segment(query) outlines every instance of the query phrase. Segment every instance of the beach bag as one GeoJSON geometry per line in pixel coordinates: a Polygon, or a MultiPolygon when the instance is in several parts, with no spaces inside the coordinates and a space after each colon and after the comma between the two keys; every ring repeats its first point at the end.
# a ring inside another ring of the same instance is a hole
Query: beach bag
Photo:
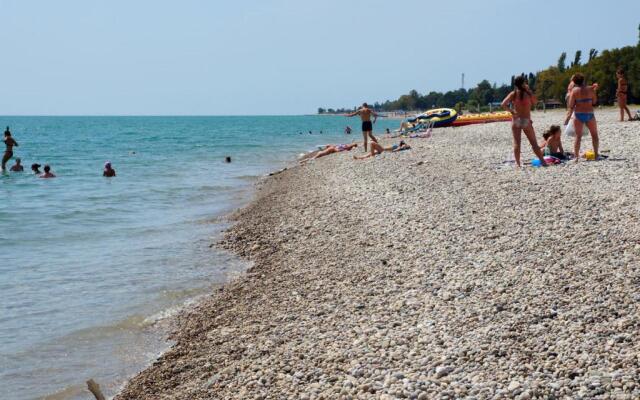
{"type": "MultiPolygon", "coordinates": [[[[565,135],[569,137],[575,137],[576,135],[575,130],[574,117],[572,117],[565,129],[565,135]]],[[[589,131],[586,125],[584,125],[583,128],[582,137],[586,136],[589,132],[589,131]]]]}

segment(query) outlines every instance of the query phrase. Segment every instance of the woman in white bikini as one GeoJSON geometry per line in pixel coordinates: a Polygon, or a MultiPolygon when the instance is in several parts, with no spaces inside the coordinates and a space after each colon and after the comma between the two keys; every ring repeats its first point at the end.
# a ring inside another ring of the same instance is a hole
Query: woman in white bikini
{"type": "Polygon", "coordinates": [[[532,125],[531,116],[531,107],[538,101],[529,88],[524,76],[520,76],[515,79],[515,89],[502,101],[502,108],[512,113],[512,128],[514,155],[517,166],[521,167],[521,134],[524,132],[535,154],[541,160],[541,165],[546,166],[543,154],[537,143],[534,129],[532,125]]]}

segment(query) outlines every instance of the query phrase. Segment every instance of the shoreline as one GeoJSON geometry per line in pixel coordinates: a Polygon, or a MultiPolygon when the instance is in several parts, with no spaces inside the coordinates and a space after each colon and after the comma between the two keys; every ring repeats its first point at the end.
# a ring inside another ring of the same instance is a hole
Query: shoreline
{"type": "MultiPolygon", "coordinates": [[[[349,153],[329,156],[261,180],[250,203],[230,216],[234,224],[225,234],[220,246],[253,263],[245,273],[176,318],[179,328],[170,338],[176,344],[145,370],[131,379],[115,399],[294,398],[431,398],[440,396],[490,398],[496,395],[522,398],[576,395],[591,397],[612,392],[630,398],[640,395],[639,368],[636,360],[640,315],[635,294],[640,277],[640,232],[635,214],[635,190],[628,183],[637,179],[640,123],[614,123],[615,111],[599,112],[603,149],[610,149],[619,161],[587,162],[540,169],[528,168],[518,171],[500,166],[510,147],[509,127],[502,123],[436,130],[433,139],[409,139],[412,150],[355,162],[349,153]]],[[[564,112],[534,113],[537,132],[560,119],[564,112]]],[[[522,147],[525,159],[532,156],[525,140],[522,147]]]]}

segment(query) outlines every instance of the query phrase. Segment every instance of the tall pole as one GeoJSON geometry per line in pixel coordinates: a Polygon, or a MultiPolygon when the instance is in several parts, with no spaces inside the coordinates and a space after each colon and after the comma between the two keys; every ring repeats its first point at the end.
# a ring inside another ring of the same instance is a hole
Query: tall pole
{"type": "Polygon", "coordinates": [[[461,86],[462,89],[464,89],[465,85],[465,75],[466,74],[462,73],[461,86]]]}

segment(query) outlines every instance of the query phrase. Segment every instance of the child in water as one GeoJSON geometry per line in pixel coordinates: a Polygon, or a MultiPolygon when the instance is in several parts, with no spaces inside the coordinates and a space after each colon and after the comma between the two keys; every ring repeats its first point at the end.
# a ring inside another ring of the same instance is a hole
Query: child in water
{"type": "Polygon", "coordinates": [[[556,125],[552,125],[543,135],[544,141],[540,145],[540,149],[547,155],[563,160],[567,159],[562,146],[561,137],[561,130],[560,126],[556,125]]]}

